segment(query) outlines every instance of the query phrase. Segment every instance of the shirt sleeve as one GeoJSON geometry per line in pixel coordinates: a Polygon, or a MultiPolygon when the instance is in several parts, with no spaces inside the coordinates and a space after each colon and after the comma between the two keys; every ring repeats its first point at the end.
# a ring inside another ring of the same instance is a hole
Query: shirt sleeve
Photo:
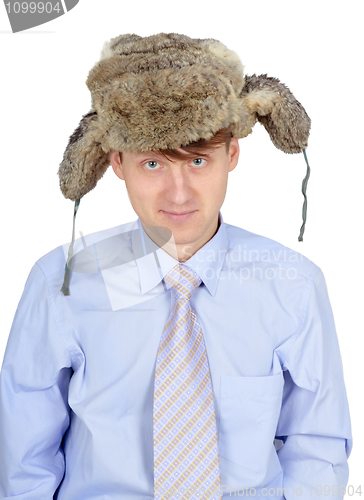
{"type": "Polygon", "coordinates": [[[286,500],[296,499],[297,497],[315,499],[336,499],[343,498],[348,479],[348,466],[347,462],[352,446],[350,418],[341,358],[333,315],[323,274],[320,270],[315,276],[303,323],[299,333],[290,348],[283,365],[285,383],[280,417],[276,434],[285,442],[277,452],[283,471],[284,493],[286,500]]]}
{"type": "Polygon", "coordinates": [[[70,421],[70,409],[67,402],[69,381],[72,373],[71,360],[66,345],[59,333],[53,312],[46,279],[39,266],[35,264],[30,273],[16,312],[6,347],[0,378],[0,498],[4,500],[52,500],[54,494],[63,478],[65,467],[64,454],[62,448],[62,440],[70,421]]]}

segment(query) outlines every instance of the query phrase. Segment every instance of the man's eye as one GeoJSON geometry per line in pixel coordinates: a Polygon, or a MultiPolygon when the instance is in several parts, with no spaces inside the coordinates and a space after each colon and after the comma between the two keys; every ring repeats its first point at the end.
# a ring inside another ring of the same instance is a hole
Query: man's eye
{"type": "Polygon", "coordinates": [[[202,166],[206,161],[206,160],[201,158],[197,158],[192,161],[193,166],[202,166]]]}
{"type": "Polygon", "coordinates": [[[149,161],[144,165],[148,168],[147,169],[153,170],[157,168],[159,164],[158,162],[154,161],[149,161]]]}

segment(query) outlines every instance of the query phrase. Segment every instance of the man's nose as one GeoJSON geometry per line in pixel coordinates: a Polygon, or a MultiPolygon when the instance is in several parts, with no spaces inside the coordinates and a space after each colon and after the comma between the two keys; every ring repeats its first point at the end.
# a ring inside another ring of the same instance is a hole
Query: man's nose
{"type": "Polygon", "coordinates": [[[167,179],[165,193],[166,197],[169,201],[179,205],[181,205],[189,201],[193,197],[193,192],[191,184],[191,180],[187,172],[182,168],[171,169],[167,179]]]}

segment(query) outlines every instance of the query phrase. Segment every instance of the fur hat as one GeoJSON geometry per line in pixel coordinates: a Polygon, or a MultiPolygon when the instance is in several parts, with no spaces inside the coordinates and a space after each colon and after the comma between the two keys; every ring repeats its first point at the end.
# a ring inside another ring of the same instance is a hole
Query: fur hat
{"type": "Polygon", "coordinates": [[[61,191],[66,198],[77,201],[94,188],[110,164],[110,151],[141,151],[174,149],[201,139],[210,139],[219,129],[231,127],[233,137],[244,138],[249,134],[257,120],[263,124],[275,146],[287,153],[298,153],[306,149],[310,126],[310,120],[304,109],[286,86],[277,79],[261,75],[245,76],[242,64],[238,56],[219,41],[212,39],[192,39],[184,35],[161,33],[153,36],[121,35],[105,43],[100,59],[90,71],[86,83],[92,96],[92,109],[83,116],[79,125],[70,138],[58,171],[61,191]]]}

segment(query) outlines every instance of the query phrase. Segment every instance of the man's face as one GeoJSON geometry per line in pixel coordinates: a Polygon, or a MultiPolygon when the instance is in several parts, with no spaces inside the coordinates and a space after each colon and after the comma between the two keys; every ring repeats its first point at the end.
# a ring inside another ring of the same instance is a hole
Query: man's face
{"type": "Polygon", "coordinates": [[[237,165],[239,154],[239,146],[237,138],[232,138],[228,152],[225,144],[211,150],[202,150],[200,155],[192,159],[174,160],[169,160],[159,154],[150,152],[142,153],[123,152],[121,163],[119,153],[111,152],[110,157],[112,166],[116,174],[125,181],[128,195],[132,205],[149,237],[159,245],[158,236],[161,227],[167,228],[172,231],[179,261],[185,261],[214,236],[218,226],[218,214],[225,197],[227,186],[228,174],[237,165]]]}

